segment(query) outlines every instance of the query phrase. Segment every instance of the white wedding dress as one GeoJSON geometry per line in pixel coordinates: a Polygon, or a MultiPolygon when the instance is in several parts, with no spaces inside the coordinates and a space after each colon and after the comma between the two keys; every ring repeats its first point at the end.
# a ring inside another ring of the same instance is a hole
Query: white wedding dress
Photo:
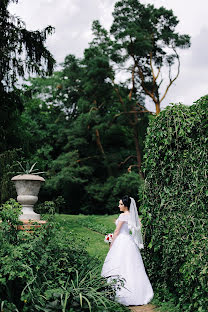
{"type": "Polygon", "coordinates": [[[148,277],[146,273],[142,258],[139,249],[135,243],[132,237],[129,233],[128,225],[128,221],[129,215],[121,214],[116,221],[116,226],[119,221],[125,221],[122,226],[120,230],[119,234],[113,243],[106,257],[102,270],[101,275],[109,279],[109,281],[114,277],[118,276],[125,279],[125,284],[120,290],[116,290],[116,301],[122,304],[127,306],[132,305],[143,305],[149,303],[152,299],[154,295],[152,287],[148,277]]]}

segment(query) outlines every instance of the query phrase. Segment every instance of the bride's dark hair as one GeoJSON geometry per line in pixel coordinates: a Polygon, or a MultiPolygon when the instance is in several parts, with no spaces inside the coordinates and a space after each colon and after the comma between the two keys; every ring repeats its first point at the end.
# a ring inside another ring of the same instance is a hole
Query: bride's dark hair
{"type": "Polygon", "coordinates": [[[130,208],[131,200],[129,196],[127,195],[126,195],[121,198],[121,199],[124,205],[125,206],[129,209],[130,208]]]}

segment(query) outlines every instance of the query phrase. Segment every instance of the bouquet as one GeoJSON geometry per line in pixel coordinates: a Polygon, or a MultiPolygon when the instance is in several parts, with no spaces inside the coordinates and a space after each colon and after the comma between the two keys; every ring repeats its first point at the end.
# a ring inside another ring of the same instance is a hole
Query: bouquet
{"type": "Polygon", "coordinates": [[[111,243],[113,238],[113,234],[111,233],[110,233],[106,235],[104,241],[104,242],[109,243],[111,243]]]}

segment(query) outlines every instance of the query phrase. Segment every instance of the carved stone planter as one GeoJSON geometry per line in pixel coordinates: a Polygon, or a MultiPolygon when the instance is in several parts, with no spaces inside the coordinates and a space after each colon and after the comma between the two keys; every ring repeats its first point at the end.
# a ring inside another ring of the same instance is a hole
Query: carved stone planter
{"type": "Polygon", "coordinates": [[[34,212],[33,209],[34,204],[38,201],[38,195],[41,185],[41,183],[45,181],[45,179],[40,176],[31,174],[22,174],[24,175],[20,175],[14,176],[11,180],[14,182],[17,193],[17,200],[22,206],[22,210],[23,214],[18,218],[21,220],[40,220],[40,215],[34,212]]]}

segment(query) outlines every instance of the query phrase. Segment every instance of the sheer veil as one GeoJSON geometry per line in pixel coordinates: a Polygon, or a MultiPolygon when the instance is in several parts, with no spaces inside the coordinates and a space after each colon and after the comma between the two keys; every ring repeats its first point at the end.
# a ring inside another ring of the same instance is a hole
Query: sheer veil
{"type": "Polygon", "coordinates": [[[138,214],[137,207],[134,199],[130,197],[131,201],[130,208],[130,214],[128,224],[129,231],[130,229],[132,233],[132,236],[136,244],[139,248],[139,249],[143,249],[144,248],[142,236],[141,229],[141,223],[139,219],[138,214]]]}

